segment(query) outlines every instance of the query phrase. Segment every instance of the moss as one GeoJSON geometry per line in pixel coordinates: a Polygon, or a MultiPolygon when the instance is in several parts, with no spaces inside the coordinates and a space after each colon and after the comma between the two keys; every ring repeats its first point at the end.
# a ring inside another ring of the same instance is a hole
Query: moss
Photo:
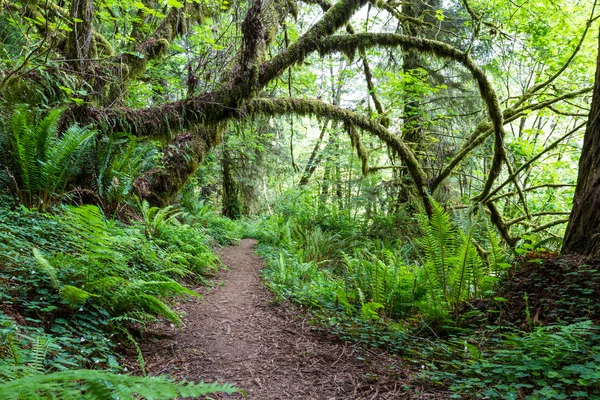
{"type": "Polygon", "coordinates": [[[346,124],[346,129],[350,137],[353,148],[356,149],[357,155],[361,162],[361,166],[362,174],[365,175],[369,172],[368,160],[369,156],[369,152],[365,149],[360,140],[360,136],[358,132],[354,126],[350,124],[346,124]]]}
{"type": "Polygon", "coordinates": [[[343,122],[346,127],[357,127],[377,137],[388,145],[390,149],[400,157],[406,165],[426,208],[430,207],[427,193],[427,176],[411,149],[398,136],[393,134],[385,127],[373,120],[346,109],[325,103],[319,100],[289,99],[272,99],[262,98],[253,100],[246,105],[244,109],[245,113],[239,115],[258,114],[270,116],[290,114],[320,116],[343,122]]]}
{"type": "Polygon", "coordinates": [[[114,49],[112,45],[108,42],[104,36],[94,31],[93,36],[94,45],[96,46],[98,56],[106,57],[110,57],[114,56],[114,49]]]}
{"type": "MultiPolygon", "coordinates": [[[[327,37],[331,32],[331,27],[336,25],[328,21],[314,30],[310,29],[304,37],[278,56],[273,58],[262,70],[261,82],[267,82],[295,62],[300,62],[308,54],[314,51],[318,51],[322,55],[334,52],[340,52],[351,55],[354,51],[376,46],[385,47],[400,47],[406,50],[412,49],[449,59],[461,64],[468,69],[478,85],[480,94],[488,109],[488,114],[493,126],[495,140],[493,161],[483,191],[475,200],[481,200],[488,195],[496,179],[500,174],[503,161],[507,157],[504,145],[504,117],[497,94],[485,73],[470,57],[467,53],[461,51],[446,43],[399,34],[381,33],[370,33],[343,35],[327,37]]],[[[346,2],[340,1],[328,11],[320,22],[314,25],[314,29],[331,14],[332,21],[341,21],[343,16],[347,16],[348,10],[338,10],[337,6],[346,2]]]]}
{"type": "Polygon", "coordinates": [[[314,25],[298,40],[261,67],[260,85],[264,86],[270,81],[283,73],[289,67],[295,64],[302,63],[307,55],[319,49],[317,44],[322,38],[332,34],[347,23],[352,16],[360,7],[366,3],[364,0],[341,0],[329,9],[318,22],[314,25]]]}
{"type": "Polygon", "coordinates": [[[37,85],[30,81],[14,76],[12,76],[5,81],[2,90],[2,99],[11,104],[41,104],[43,101],[43,95],[40,91],[36,89],[37,85]]]}
{"type": "Polygon", "coordinates": [[[208,150],[218,142],[219,129],[213,127],[208,129],[200,128],[193,132],[187,131],[177,136],[174,141],[165,148],[164,155],[159,166],[146,173],[134,183],[138,196],[147,200],[151,205],[164,206],[180,191],[194,173],[208,150]]]}

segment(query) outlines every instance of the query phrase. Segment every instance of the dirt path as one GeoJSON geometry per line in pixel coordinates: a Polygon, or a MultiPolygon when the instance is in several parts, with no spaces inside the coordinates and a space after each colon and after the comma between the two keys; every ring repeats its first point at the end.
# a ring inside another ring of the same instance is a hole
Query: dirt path
{"type": "MultiPolygon", "coordinates": [[[[221,259],[231,270],[223,275],[221,284],[206,294],[205,299],[197,299],[181,304],[181,310],[187,314],[184,327],[180,329],[165,325],[160,328],[160,334],[145,342],[143,347],[149,374],[167,373],[190,380],[229,382],[246,390],[249,399],[263,400],[278,399],[379,399],[432,398],[436,395],[415,394],[414,388],[408,393],[402,386],[409,383],[406,371],[395,360],[384,354],[343,343],[329,335],[313,330],[302,317],[302,312],[295,307],[274,305],[271,297],[258,277],[263,262],[251,252],[255,241],[243,239],[239,246],[229,247],[219,251],[221,259]]],[[[237,395],[223,398],[242,398],[237,395]]]]}

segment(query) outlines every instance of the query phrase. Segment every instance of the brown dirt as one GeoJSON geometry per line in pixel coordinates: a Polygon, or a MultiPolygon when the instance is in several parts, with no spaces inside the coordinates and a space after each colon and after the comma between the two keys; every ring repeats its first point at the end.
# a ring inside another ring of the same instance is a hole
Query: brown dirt
{"type": "MultiPolygon", "coordinates": [[[[329,400],[362,399],[444,398],[443,394],[423,390],[410,381],[411,373],[396,359],[385,353],[339,341],[334,337],[312,328],[307,322],[308,315],[298,307],[288,304],[275,305],[272,297],[264,287],[259,277],[262,261],[251,252],[255,241],[245,239],[237,246],[225,248],[219,251],[221,259],[231,271],[223,273],[221,284],[206,294],[204,299],[196,299],[180,304],[180,311],[185,312],[184,326],[180,329],[164,324],[154,329],[151,336],[142,345],[148,372],[153,375],[167,373],[180,379],[228,382],[244,389],[250,399],[264,400],[277,399],[325,399],[329,400]]],[[[241,398],[241,395],[223,396],[218,398],[241,398]]]]}

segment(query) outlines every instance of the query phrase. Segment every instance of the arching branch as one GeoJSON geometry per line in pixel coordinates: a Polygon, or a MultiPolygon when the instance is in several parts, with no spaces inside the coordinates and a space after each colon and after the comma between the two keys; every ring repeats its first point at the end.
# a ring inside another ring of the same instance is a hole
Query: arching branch
{"type": "Polygon", "coordinates": [[[241,111],[239,117],[244,117],[248,114],[279,115],[293,114],[302,115],[314,115],[340,121],[357,127],[377,137],[388,145],[393,151],[397,153],[407,166],[419,194],[428,210],[430,206],[426,187],[427,181],[427,175],[409,147],[405,144],[399,136],[395,135],[379,123],[354,112],[340,107],[334,106],[318,100],[290,99],[256,99],[249,102],[241,111]]]}
{"type": "MultiPolygon", "coordinates": [[[[341,52],[347,54],[353,54],[356,50],[372,47],[400,47],[406,49],[416,49],[425,53],[430,53],[442,58],[453,60],[468,69],[477,83],[482,97],[487,106],[495,137],[495,150],[494,159],[490,174],[480,198],[486,197],[500,172],[501,164],[505,158],[504,141],[504,118],[497,95],[485,73],[472,59],[469,55],[446,43],[399,34],[379,33],[366,33],[362,34],[340,35],[328,37],[321,37],[305,42],[297,47],[294,52],[290,52],[276,56],[261,67],[261,82],[276,76],[289,66],[295,63],[303,61],[306,56],[312,52],[317,51],[322,55],[334,52],[341,52]]],[[[298,40],[294,45],[302,41],[298,40]]]]}
{"type": "Polygon", "coordinates": [[[494,196],[498,192],[511,181],[512,181],[517,177],[519,173],[527,168],[537,160],[545,154],[556,147],[566,139],[574,134],[583,128],[587,123],[582,123],[574,128],[558,139],[549,145],[536,155],[530,159],[522,165],[507,178],[507,180],[490,192],[488,196],[483,200],[488,201],[490,197],[494,196]]]}
{"type": "MultiPolygon", "coordinates": [[[[483,143],[494,132],[489,123],[481,123],[467,140],[453,158],[440,172],[430,185],[430,189],[433,193],[439,186],[453,171],[471,151],[483,143]]],[[[585,88],[546,100],[541,102],[529,104],[516,109],[504,109],[504,124],[512,122],[525,115],[525,112],[548,108],[553,104],[557,103],[564,100],[575,98],[581,95],[592,91],[593,87],[585,87],[585,88]]]]}

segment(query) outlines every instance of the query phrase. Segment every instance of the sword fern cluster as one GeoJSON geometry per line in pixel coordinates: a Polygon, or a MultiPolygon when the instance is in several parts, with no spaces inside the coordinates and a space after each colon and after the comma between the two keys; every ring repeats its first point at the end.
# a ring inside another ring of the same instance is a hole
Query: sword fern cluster
{"type": "Polygon", "coordinates": [[[477,296],[481,288],[482,279],[488,274],[484,264],[475,246],[472,227],[465,233],[451,222],[449,214],[437,202],[433,202],[433,211],[430,219],[422,218],[421,224],[423,235],[420,241],[425,254],[424,270],[427,278],[431,298],[435,308],[443,308],[448,307],[456,312],[461,302],[477,296]]]}
{"type": "Polygon", "coordinates": [[[75,125],[60,133],[58,128],[61,110],[53,110],[36,124],[33,114],[24,106],[16,108],[11,117],[10,122],[4,129],[3,135],[8,137],[7,144],[8,163],[7,168],[22,204],[28,207],[43,210],[60,201],[64,195],[68,184],[84,166],[85,154],[96,132],[88,128],[75,125]]]}

